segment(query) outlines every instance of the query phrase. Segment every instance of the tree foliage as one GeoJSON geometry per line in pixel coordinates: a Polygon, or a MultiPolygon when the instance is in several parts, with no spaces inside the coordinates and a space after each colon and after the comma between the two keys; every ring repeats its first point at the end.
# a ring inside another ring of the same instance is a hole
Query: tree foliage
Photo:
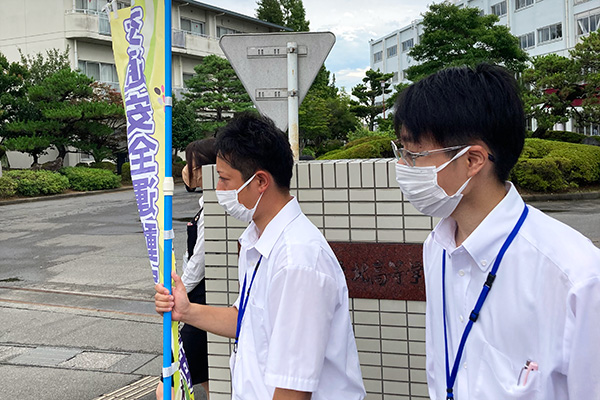
{"type": "Polygon", "coordinates": [[[533,136],[543,137],[546,131],[553,128],[554,124],[566,122],[572,118],[580,125],[600,124],[600,34],[592,33],[588,36],[583,38],[570,52],[571,58],[551,54],[533,58],[531,67],[524,71],[521,78],[524,87],[523,96],[525,110],[528,116],[536,119],[538,128],[533,136]]]}
{"type": "Polygon", "coordinates": [[[574,63],[574,68],[577,78],[585,84],[580,86],[582,90],[581,100],[582,99],[581,109],[576,113],[575,118],[580,125],[600,124],[600,32],[596,31],[591,33],[580,41],[570,53],[574,63]]]}
{"type": "Polygon", "coordinates": [[[14,121],[18,117],[19,111],[23,108],[26,103],[25,94],[26,96],[26,81],[29,75],[29,71],[23,66],[18,63],[9,63],[6,57],[0,53],[0,137],[7,138],[7,132],[3,129],[7,123],[14,121]]]}
{"type": "Polygon", "coordinates": [[[279,0],[260,0],[257,4],[258,6],[256,10],[256,17],[259,19],[282,26],[285,24],[284,17],[281,5],[279,0]]]}
{"type": "Polygon", "coordinates": [[[29,71],[27,83],[31,85],[39,84],[47,77],[64,69],[70,69],[69,56],[69,49],[68,47],[62,52],[57,49],[51,49],[47,50],[45,56],[41,53],[37,53],[33,55],[26,55],[19,49],[21,65],[29,71]]]}
{"type": "Polygon", "coordinates": [[[202,63],[195,66],[195,75],[187,81],[189,92],[185,93],[186,99],[196,112],[201,136],[209,136],[213,134],[231,118],[235,112],[243,111],[253,108],[251,100],[228,60],[215,55],[209,55],[203,59],[202,63]]]}
{"type": "Polygon", "coordinates": [[[172,113],[173,117],[172,124],[172,143],[174,151],[184,151],[187,145],[193,141],[204,138],[205,137],[200,124],[197,120],[196,112],[189,101],[173,99],[173,109],[172,113]]]}
{"type": "Polygon", "coordinates": [[[338,91],[332,79],[330,83],[330,73],[323,65],[299,108],[299,123],[301,147],[306,149],[305,153],[311,153],[317,156],[326,152],[332,147],[339,147],[346,140],[348,133],[356,129],[358,122],[357,118],[350,112],[350,98],[346,93],[338,91]]]}
{"type": "Polygon", "coordinates": [[[528,117],[537,119],[538,135],[551,128],[557,123],[563,123],[569,120],[574,111],[573,102],[581,93],[577,86],[573,84],[573,63],[569,58],[553,54],[549,54],[544,56],[536,57],[532,60],[532,67],[524,71],[521,78],[524,85],[528,88],[522,96],[526,113],[528,117]]]}
{"type": "Polygon", "coordinates": [[[65,158],[71,147],[90,153],[97,162],[111,155],[124,145],[124,117],[123,106],[118,93],[112,93],[110,88],[94,83],[92,79],[78,72],[67,69],[61,69],[46,76],[40,83],[29,86],[27,93],[28,106],[20,114],[20,118],[7,124],[6,129],[8,137],[6,144],[9,149],[29,153],[37,164],[39,156],[46,153],[48,147],[53,146],[59,151],[59,157],[65,158]],[[28,118],[21,118],[26,114],[28,118]]]}
{"type": "Polygon", "coordinates": [[[309,22],[306,18],[306,12],[302,0],[259,0],[257,3],[256,17],[259,19],[289,28],[296,32],[304,32],[309,31],[309,22]]]}
{"type": "Polygon", "coordinates": [[[356,85],[352,90],[352,93],[359,101],[352,101],[351,110],[357,117],[364,119],[370,131],[373,131],[377,116],[383,112],[383,105],[376,105],[376,98],[385,94],[388,94],[392,92],[390,80],[393,76],[393,73],[383,73],[378,70],[376,71],[369,69],[366,72],[361,84],[356,85]]]}
{"type": "Polygon", "coordinates": [[[526,67],[527,55],[520,47],[517,38],[511,34],[508,27],[494,24],[498,21],[498,16],[491,14],[482,16],[478,8],[465,7],[461,8],[453,4],[447,3],[439,3],[430,5],[429,11],[423,15],[423,33],[420,39],[420,43],[415,45],[409,52],[409,56],[415,59],[420,64],[411,66],[407,71],[409,81],[416,81],[446,67],[467,65],[472,66],[485,62],[503,65],[512,71],[517,72],[521,71],[526,67]]]}

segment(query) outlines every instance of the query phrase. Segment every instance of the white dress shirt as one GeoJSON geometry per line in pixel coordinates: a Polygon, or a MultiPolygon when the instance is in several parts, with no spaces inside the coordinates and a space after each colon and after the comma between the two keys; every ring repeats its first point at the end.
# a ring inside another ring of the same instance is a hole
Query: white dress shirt
{"type": "MultiPolygon", "coordinates": [[[[467,340],[454,388],[455,400],[493,399],[497,400],[526,399],[531,400],[600,399],[600,251],[586,237],[529,205],[529,215],[501,261],[495,281],[467,340]],[[528,360],[538,364],[538,371],[530,371],[525,385],[525,371],[520,372],[528,360]]],[[[456,247],[454,238],[456,223],[452,218],[443,219],[429,236],[424,245],[424,262],[427,294],[426,329],[427,378],[431,399],[446,399],[446,384],[442,295],[442,251],[446,249],[446,291],[449,364],[451,370],[464,328],[499,251],[523,211],[524,202],[512,184],[508,183],[506,196],[460,246],[456,247]]]]}
{"type": "MultiPolygon", "coordinates": [[[[248,289],[257,260],[262,257],[249,297],[241,328],[237,352],[232,354],[231,361],[233,400],[271,400],[276,387],[312,393],[311,400],[362,400],[365,395],[355,340],[350,319],[348,293],[345,277],[333,252],[320,232],[301,211],[298,201],[294,198],[270,221],[260,237],[253,221],[240,238],[239,271],[240,289],[246,276],[248,289]]],[[[240,297],[233,306],[239,309],[240,297]]]]}
{"type": "Polygon", "coordinates": [[[192,257],[188,256],[187,246],[184,254],[182,271],[183,271],[181,278],[188,293],[192,291],[205,277],[205,251],[204,228],[204,212],[203,208],[204,204],[202,195],[199,199],[199,206],[202,211],[197,222],[197,239],[194,247],[194,251],[192,257]]]}

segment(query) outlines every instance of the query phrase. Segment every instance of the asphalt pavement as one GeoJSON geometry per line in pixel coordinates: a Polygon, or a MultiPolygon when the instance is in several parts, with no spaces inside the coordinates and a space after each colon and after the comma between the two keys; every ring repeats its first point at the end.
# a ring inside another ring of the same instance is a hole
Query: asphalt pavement
{"type": "MultiPolygon", "coordinates": [[[[0,387],[0,400],[41,399],[60,400],[87,399],[152,399],[162,364],[162,320],[154,310],[152,276],[133,193],[129,190],[85,196],[80,195],[26,202],[0,203],[0,369],[3,383],[0,387]]],[[[180,253],[184,247],[185,224],[198,210],[197,196],[178,186],[174,202],[175,249],[180,253]]],[[[205,399],[198,386],[196,399],[205,399]]]]}
{"type": "MultiPolygon", "coordinates": [[[[152,399],[162,361],[161,337],[162,319],[154,312],[152,278],[132,189],[90,195],[70,195],[32,201],[0,202],[0,372],[4,382],[0,387],[0,400],[42,399],[59,400],[83,399],[87,400],[152,399]]],[[[549,201],[544,198],[532,198],[529,203],[580,231],[600,247],[600,196],[549,201]]],[[[174,244],[178,263],[185,245],[185,224],[197,211],[197,194],[185,192],[182,185],[177,185],[174,200],[174,244]]],[[[196,399],[204,399],[198,386],[196,399]]]]}

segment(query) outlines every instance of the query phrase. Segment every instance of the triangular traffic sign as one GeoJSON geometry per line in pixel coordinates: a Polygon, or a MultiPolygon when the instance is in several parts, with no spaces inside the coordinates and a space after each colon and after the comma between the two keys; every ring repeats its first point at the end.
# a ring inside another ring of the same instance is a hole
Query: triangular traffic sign
{"type": "Polygon", "coordinates": [[[272,119],[281,130],[286,131],[288,122],[288,94],[287,43],[297,43],[298,59],[298,89],[299,103],[301,103],[335,42],[335,35],[330,32],[302,32],[300,33],[275,33],[241,34],[224,35],[220,40],[220,46],[233,67],[255,105],[260,112],[272,119]]]}

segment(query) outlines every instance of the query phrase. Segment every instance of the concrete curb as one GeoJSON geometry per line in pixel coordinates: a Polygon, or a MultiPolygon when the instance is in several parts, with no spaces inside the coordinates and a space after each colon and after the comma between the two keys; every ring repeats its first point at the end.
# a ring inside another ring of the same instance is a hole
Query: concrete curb
{"type": "Polygon", "coordinates": [[[535,194],[521,195],[525,202],[542,201],[550,201],[573,200],[579,200],[600,199],[600,191],[595,191],[593,192],[584,192],[566,193],[544,194],[535,194]]]}
{"type": "Polygon", "coordinates": [[[26,203],[49,200],[55,200],[73,197],[86,196],[101,194],[106,193],[127,191],[128,190],[132,190],[134,186],[125,186],[118,188],[114,189],[80,192],[76,192],[54,195],[25,198],[12,199],[4,200],[0,200],[0,206],[7,205],[26,203]]]}

